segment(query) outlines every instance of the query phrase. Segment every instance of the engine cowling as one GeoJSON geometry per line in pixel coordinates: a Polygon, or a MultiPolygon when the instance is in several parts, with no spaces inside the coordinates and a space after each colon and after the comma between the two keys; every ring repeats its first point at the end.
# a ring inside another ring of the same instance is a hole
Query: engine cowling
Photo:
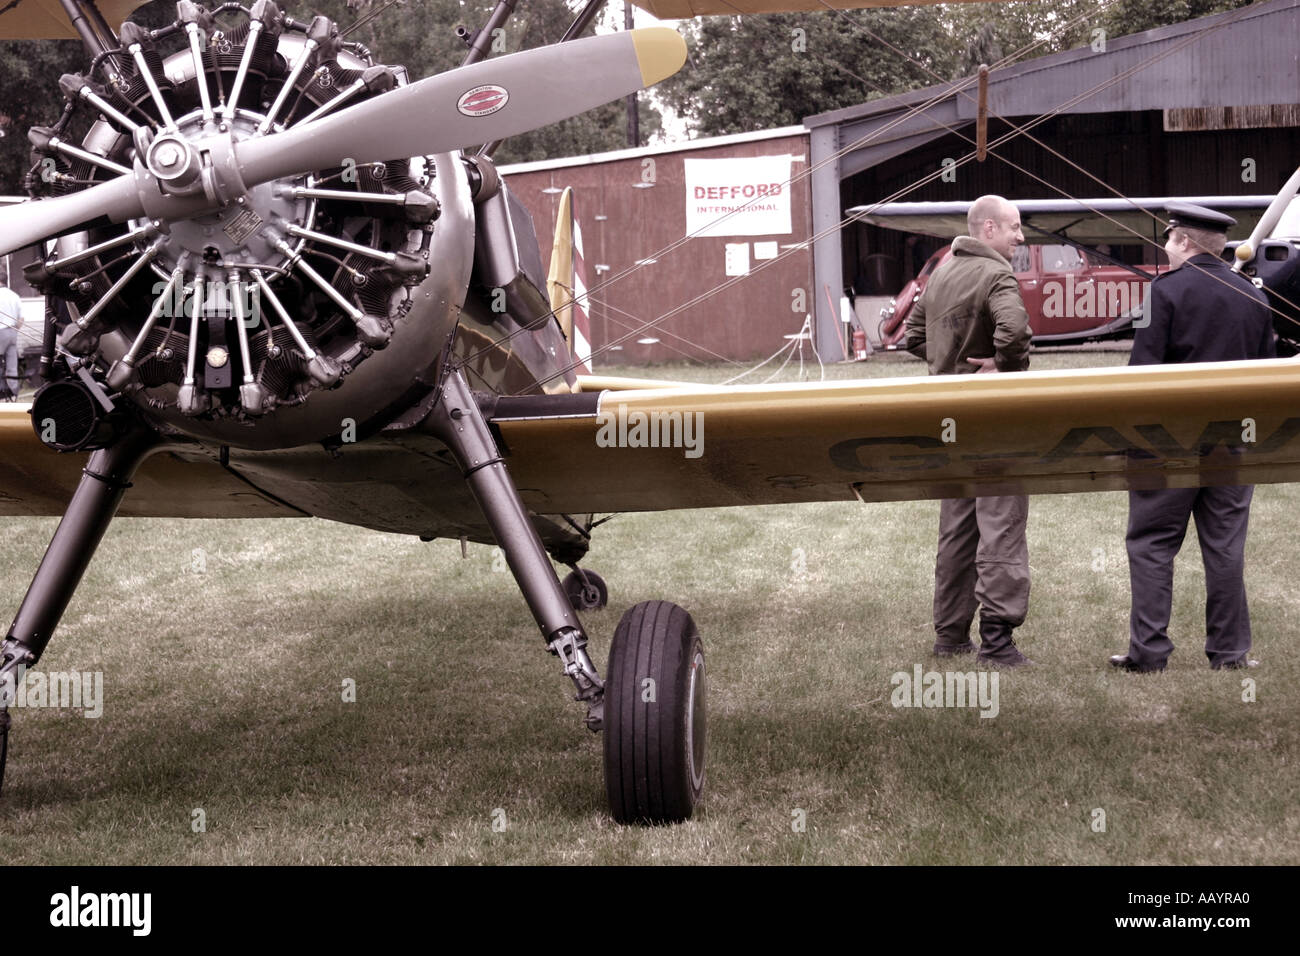
{"type": "Polygon", "coordinates": [[[101,61],[101,75],[64,77],[63,86],[85,131],[71,150],[68,125],[32,132],[38,152],[36,191],[57,195],[137,169],[169,187],[203,190],[213,211],[188,218],[148,217],[62,237],[50,257],[27,268],[29,277],[67,300],[72,321],[61,331],[60,344],[118,401],[131,401],[156,427],[238,447],[265,449],[334,440],[378,427],[435,383],[444,350],[455,333],[473,263],[474,214],[465,169],[451,153],[321,169],[241,189],[237,173],[218,175],[212,168],[225,160],[196,147],[222,134],[235,144],[276,133],[405,84],[405,70],[375,65],[364,48],[343,43],[334,24],[321,16],[301,24],[262,0],[231,27],[191,3],[178,4],[179,21],[153,33],[124,24],[121,51],[101,61]]]}

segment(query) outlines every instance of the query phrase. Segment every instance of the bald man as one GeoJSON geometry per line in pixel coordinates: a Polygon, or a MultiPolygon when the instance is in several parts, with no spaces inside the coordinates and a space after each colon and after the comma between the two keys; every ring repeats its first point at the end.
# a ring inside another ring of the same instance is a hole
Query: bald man
{"type": "MultiPolygon", "coordinates": [[[[927,361],[931,375],[1024,371],[1027,367],[1031,334],[1019,287],[1010,263],[1015,248],[1024,241],[1017,208],[1001,196],[989,195],[977,199],[968,210],[968,235],[954,239],[951,259],[936,269],[906,321],[906,349],[927,361]]],[[[934,601],[935,655],[943,657],[972,653],[970,629],[977,606],[980,611],[978,662],[994,666],[1017,667],[1033,663],[1016,648],[1012,631],[1026,619],[1030,583],[1026,535],[1028,500],[1024,495],[945,499],[941,504],[934,601]]],[[[960,409],[954,408],[952,417],[960,418],[960,409]]]]}

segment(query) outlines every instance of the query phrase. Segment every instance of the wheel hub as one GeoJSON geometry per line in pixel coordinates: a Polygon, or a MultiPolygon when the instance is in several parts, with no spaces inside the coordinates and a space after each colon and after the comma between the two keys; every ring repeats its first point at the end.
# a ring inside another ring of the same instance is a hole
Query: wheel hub
{"type": "MultiPolygon", "coordinates": [[[[153,270],[166,279],[177,267],[185,268],[187,281],[193,281],[196,265],[201,262],[224,269],[255,266],[275,273],[283,270],[291,258],[277,246],[277,240],[286,238],[289,225],[311,229],[315,215],[315,202],[305,199],[294,199],[293,188],[311,185],[309,176],[298,176],[256,185],[215,211],[172,222],[161,239],[153,270]]],[[[202,113],[197,111],[182,119],[176,132],[162,135],[149,146],[146,166],[163,184],[180,186],[191,169],[197,179],[199,158],[193,144],[210,133],[202,113]]],[[[236,117],[223,123],[236,144],[254,135],[262,116],[241,109],[236,117]]],[[[136,220],[133,226],[144,226],[148,220],[136,220]]],[[[146,243],[139,243],[143,253],[146,243]]]]}

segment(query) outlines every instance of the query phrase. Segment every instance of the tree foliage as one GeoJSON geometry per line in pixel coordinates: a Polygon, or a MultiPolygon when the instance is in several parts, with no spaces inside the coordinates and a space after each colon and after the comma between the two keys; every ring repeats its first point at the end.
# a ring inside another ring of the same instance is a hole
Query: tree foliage
{"type": "Polygon", "coordinates": [[[690,57],[682,71],[659,86],[659,94],[702,135],[716,135],[798,124],[804,117],[852,105],[877,96],[931,84],[936,81],[927,69],[946,78],[953,64],[952,44],[944,23],[933,8],[913,8],[701,19],[685,26],[690,57]],[[884,43],[897,47],[922,65],[914,65],[884,43]]]}
{"type": "Polygon", "coordinates": [[[79,41],[0,41],[0,195],[21,195],[24,176],[32,164],[27,130],[36,125],[51,125],[62,114],[63,98],[56,83],[63,73],[75,71],[80,66],[82,46],[79,41]]]}

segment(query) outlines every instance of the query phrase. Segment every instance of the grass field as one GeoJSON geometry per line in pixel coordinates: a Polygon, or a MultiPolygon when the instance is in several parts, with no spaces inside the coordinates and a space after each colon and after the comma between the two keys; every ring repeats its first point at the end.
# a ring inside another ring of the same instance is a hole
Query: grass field
{"type": "MultiPolygon", "coordinates": [[[[103,671],[103,716],[92,720],[65,709],[17,709],[0,818],[0,858],[9,864],[160,863],[1126,863],[1294,864],[1300,861],[1300,663],[1293,655],[1300,611],[1293,575],[1300,571],[1300,485],[1258,487],[1249,542],[1248,582],[1259,670],[1211,673],[1202,654],[1203,576],[1194,539],[1178,560],[1171,668],[1161,676],[1119,675],[1104,660],[1126,647],[1128,596],[1124,494],[1034,497],[1031,504],[1032,612],[1017,641],[1039,666],[1000,675],[1000,713],[983,720],[975,709],[892,707],[893,673],[947,668],[928,655],[937,502],[816,505],[620,516],[600,529],[588,563],[610,582],[611,609],[584,616],[601,667],[621,611],[638,601],[666,597],[691,610],[705,639],[710,685],[708,785],[695,820],[680,827],[618,828],[605,813],[600,749],[507,573],[494,571],[493,551],[369,532],[318,521],[119,520],[112,526],[39,670],[103,671]],[[346,680],[355,681],[355,703],[343,700],[346,680]]],[[[10,518],[0,563],[6,584],[0,613],[12,615],[56,522],[10,518]]],[[[1123,353],[1076,353],[1036,358],[1035,368],[1118,363],[1123,353]]],[[[918,362],[830,368],[831,375],[923,372],[918,362]]],[[[674,367],[653,374],[721,381],[732,369],[674,367]]]]}

